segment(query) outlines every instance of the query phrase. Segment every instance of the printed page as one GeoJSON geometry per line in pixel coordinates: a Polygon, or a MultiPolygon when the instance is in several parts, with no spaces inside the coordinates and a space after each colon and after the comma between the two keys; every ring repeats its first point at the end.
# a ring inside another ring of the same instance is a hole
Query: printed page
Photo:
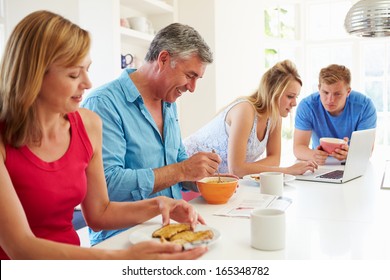
{"type": "Polygon", "coordinates": [[[213,214],[219,216],[238,217],[249,218],[250,214],[253,209],[262,208],[268,208],[284,210],[292,203],[292,199],[285,197],[280,197],[271,195],[261,194],[259,198],[253,199],[247,199],[241,200],[234,204],[221,209],[213,214]]]}

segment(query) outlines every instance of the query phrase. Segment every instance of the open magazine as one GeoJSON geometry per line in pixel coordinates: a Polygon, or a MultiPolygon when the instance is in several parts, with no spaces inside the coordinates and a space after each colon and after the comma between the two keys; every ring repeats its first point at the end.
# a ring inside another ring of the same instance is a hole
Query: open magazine
{"type": "Polygon", "coordinates": [[[282,197],[264,194],[260,194],[260,197],[256,196],[256,199],[246,199],[238,201],[237,202],[219,210],[213,214],[218,216],[237,217],[249,218],[252,210],[260,208],[270,208],[275,209],[286,210],[292,202],[291,198],[286,197],[282,197]]]}

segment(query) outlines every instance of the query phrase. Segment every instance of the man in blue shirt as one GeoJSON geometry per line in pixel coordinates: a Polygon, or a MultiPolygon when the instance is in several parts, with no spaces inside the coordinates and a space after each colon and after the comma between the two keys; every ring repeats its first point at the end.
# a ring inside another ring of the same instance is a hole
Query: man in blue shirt
{"type": "Polygon", "coordinates": [[[370,98],[356,91],[352,91],[350,86],[351,76],[349,69],[345,66],[332,64],[325,68],[321,69],[319,76],[319,92],[316,92],[303,99],[298,105],[295,120],[294,143],[294,153],[297,158],[303,160],[314,160],[319,164],[324,164],[327,158],[331,156],[341,161],[346,159],[348,152],[348,144],[343,145],[342,149],[338,149],[330,155],[322,149],[318,140],[322,137],[331,137],[343,139],[348,143],[353,131],[375,128],[377,119],[376,110],[373,103],[370,98]],[[312,148],[309,147],[310,140],[312,140],[312,148]]]}
{"type": "MultiPolygon", "coordinates": [[[[198,79],[202,77],[208,64],[212,63],[213,59],[210,49],[196,30],[189,26],[175,23],[164,28],[157,33],[150,46],[145,58],[145,63],[138,69],[125,69],[119,78],[98,88],[87,97],[82,106],[92,110],[99,114],[103,121],[103,157],[105,173],[110,201],[136,201],[162,195],[181,200],[181,188],[184,181],[192,182],[211,175],[215,173],[221,160],[217,154],[211,152],[202,152],[188,158],[182,141],[175,100],[187,91],[194,92],[198,79]]],[[[120,232],[116,230],[95,232],[90,230],[90,239],[92,245],[120,232]]]]}

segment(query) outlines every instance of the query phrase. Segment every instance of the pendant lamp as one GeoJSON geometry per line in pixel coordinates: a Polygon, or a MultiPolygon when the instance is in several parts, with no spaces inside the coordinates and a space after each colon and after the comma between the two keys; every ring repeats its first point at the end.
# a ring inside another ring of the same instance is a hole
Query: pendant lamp
{"type": "Polygon", "coordinates": [[[390,0],[362,0],[354,4],[348,12],[346,16],[344,24],[347,32],[352,35],[363,37],[381,37],[390,36],[390,0]]]}

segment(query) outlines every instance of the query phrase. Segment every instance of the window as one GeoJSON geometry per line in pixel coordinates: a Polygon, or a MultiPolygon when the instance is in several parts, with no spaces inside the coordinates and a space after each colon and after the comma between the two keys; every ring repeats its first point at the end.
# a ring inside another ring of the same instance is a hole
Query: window
{"type": "MultiPolygon", "coordinates": [[[[302,92],[302,97],[318,90],[318,76],[320,69],[330,64],[341,64],[347,66],[351,71],[353,82],[357,80],[354,79],[356,65],[353,64],[356,55],[354,52],[356,38],[353,38],[346,33],[344,27],[344,22],[345,16],[351,6],[351,1],[333,0],[306,0],[306,16],[304,19],[304,24],[306,27],[304,36],[305,40],[306,54],[306,64],[305,74],[307,87],[305,87],[306,92],[302,92]]],[[[355,89],[356,84],[352,84],[353,88],[355,89]]]]}
{"type": "MultiPolygon", "coordinates": [[[[352,78],[352,88],[365,94],[372,99],[377,110],[378,117],[376,142],[379,144],[390,145],[390,129],[388,124],[390,120],[390,42],[385,38],[360,38],[349,35],[345,32],[344,23],[345,16],[355,1],[349,0],[285,0],[272,4],[268,4],[264,9],[264,33],[261,37],[264,41],[264,66],[266,70],[280,60],[289,59],[295,62],[304,84],[301,92],[300,99],[318,90],[318,76],[320,69],[333,63],[345,65],[351,70],[352,78]]],[[[292,136],[294,115],[283,120],[283,137],[288,143],[292,136]]]]}
{"type": "Polygon", "coordinates": [[[318,74],[320,69],[332,63],[342,64],[348,67],[351,71],[352,78],[351,85],[353,89],[361,92],[371,98],[376,108],[378,116],[376,143],[390,145],[389,130],[385,125],[389,120],[389,114],[390,110],[388,103],[390,87],[389,88],[390,70],[390,44],[384,39],[360,38],[350,35],[345,32],[344,23],[345,16],[352,5],[354,1],[332,0],[321,1],[315,0],[306,0],[306,5],[307,15],[305,25],[308,26],[305,38],[305,42],[307,57],[306,64],[306,76],[310,84],[309,91],[305,92],[303,96],[309,94],[317,89],[318,79],[318,74]]]}
{"type": "MultiPolygon", "coordinates": [[[[295,63],[299,69],[298,65],[302,59],[302,46],[300,38],[299,26],[300,4],[289,1],[285,3],[271,3],[266,6],[264,10],[264,32],[263,36],[265,44],[264,53],[264,66],[266,70],[271,67],[277,62],[285,59],[289,59],[295,63]]],[[[292,139],[294,126],[293,123],[293,115],[290,114],[289,118],[283,119],[282,138],[288,142],[292,139]]],[[[282,146],[285,147],[286,143],[282,146]]]]}
{"type": "Polygon", "coordinates": [[[329,0],[323,1],[307,0],[306,3],[307,16],[305,20],[305,25],[307,28],[307,36],[306,36],[308,40],[318,40],[327,41],[330,39],[342,39],[346,37],[346,33],[344,29],[344,22],[345,16],[352,4],[350,0],[345,1],[341,0],[329,0]]]}
{"type": "Polygon", "coordinates": [[[264,50],[265,63],[264,65],[266,69],[273,66],[278,61],[288,58],[296,58],[299,54],[299,36],[297,20],[298,20],[297,4],[287,4],[281,5],[275,4],[271,4],[264,9],[264,34],[266,46],[264,50]],[[285,44],[287,40],[290,44],[285,44]]]}
{"type": "Polygon", "coordinates": [[[296,20],[295,11],[295,6],[291,4],[286,4],[284,5],[279,5],[271,6],[267,7],[264,11],[264,15],[265,35],[271,38],[275,38],[294,39],[296,38],[296,34],[295,29],[296,29],[295,18],[296,20]]]}
{"type": "Polygon", "coordinates": [[[378,120],[377,139],[377,143],[389,145],[390,143],[390,131],[389,127],[390,117],[390,57],[390,43],[386,39],[381,40],[366,40],[361,43],[362,68],[361,73],[361,80],[363,91],[366,94],[371,98],[377,110],[378,120]]]}

